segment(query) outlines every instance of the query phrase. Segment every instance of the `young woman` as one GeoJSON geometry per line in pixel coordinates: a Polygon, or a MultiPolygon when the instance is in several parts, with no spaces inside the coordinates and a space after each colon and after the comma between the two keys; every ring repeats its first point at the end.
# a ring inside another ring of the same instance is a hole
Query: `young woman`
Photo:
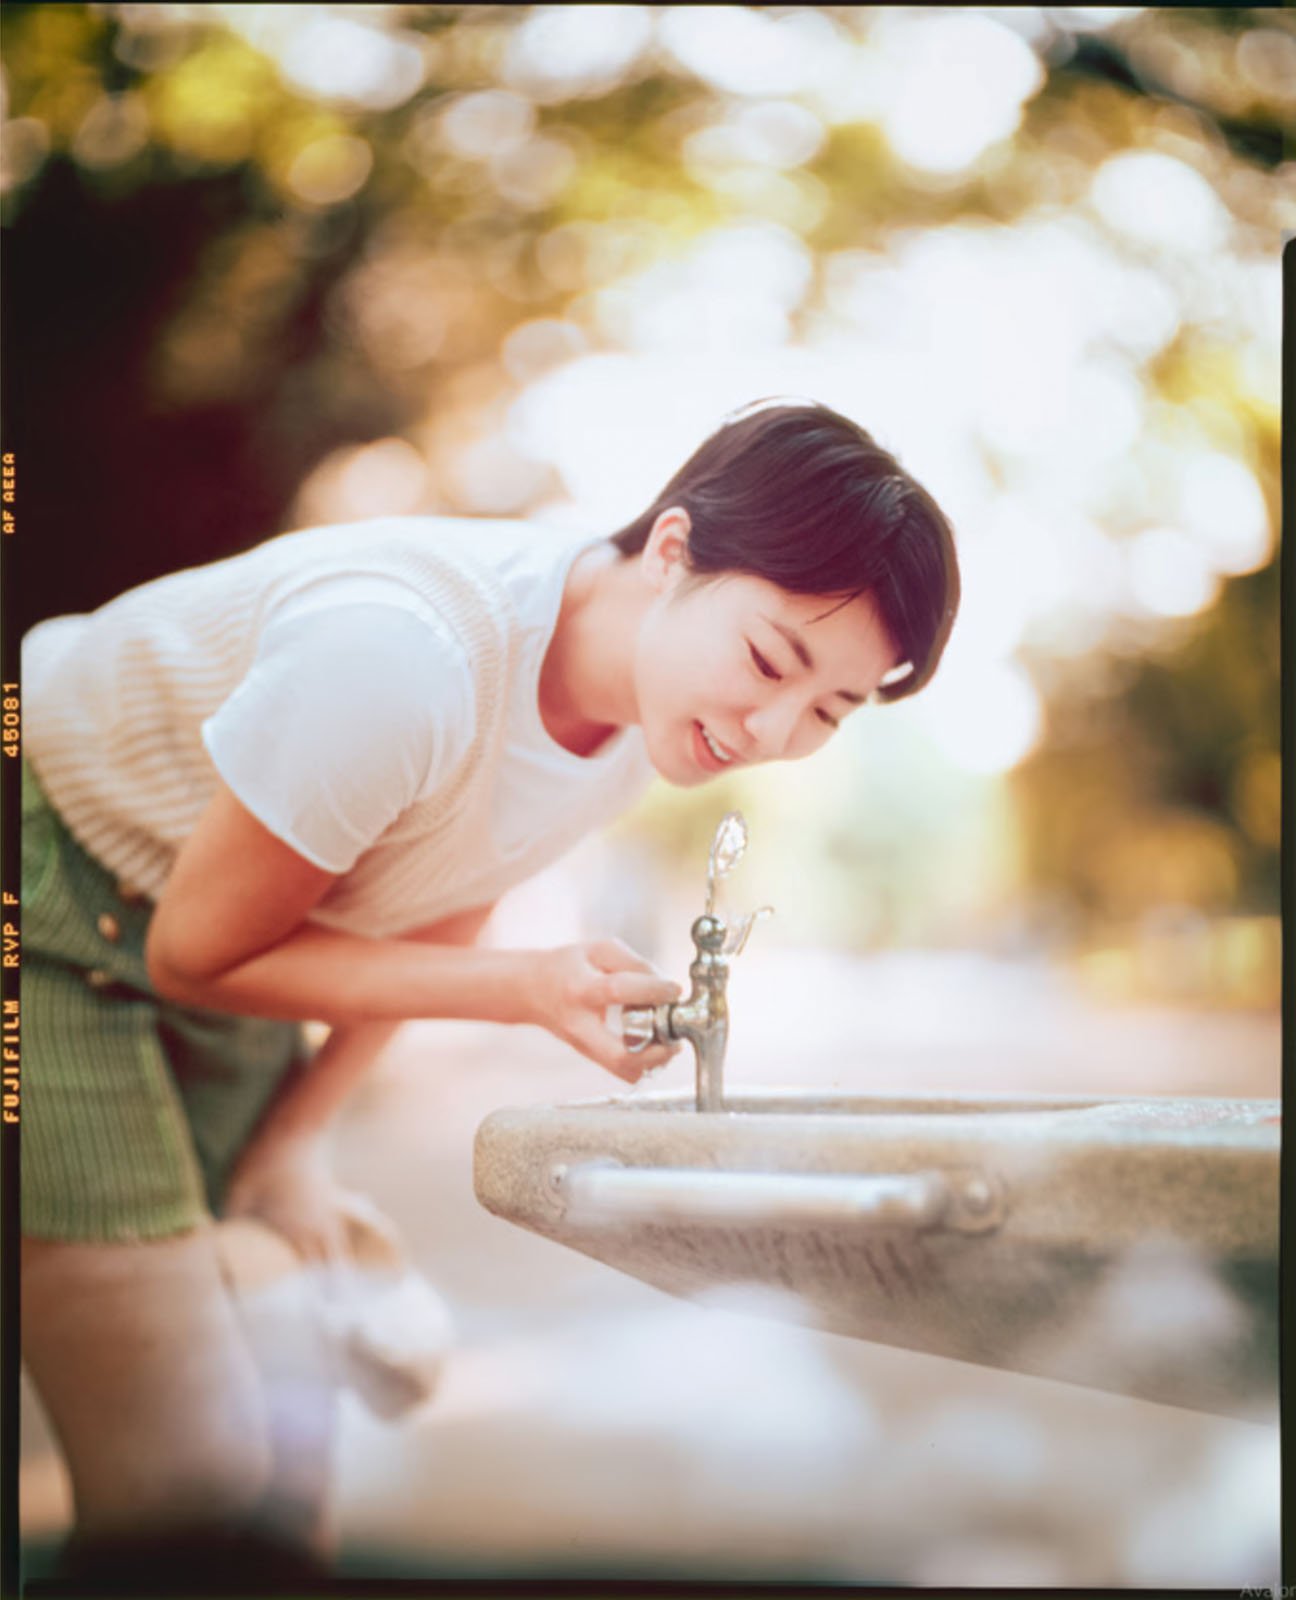
{"type": "Polygon", "coordinates": [[[320,1140],[333,1112],[401,1020],[448,1017],[540,1025],[627,1082],[664,1060],[660,1047],[632,1056],[604,1022],[609,1005],[655,1005],[678,989],[615,939],[546,950],[477,949],[472,942],[498,896],[631,804],[654,773],[686,787],[738,766],[811,755],[859,705],[915,693],[935,671],[958,604],[957,566],[949,526],[932,499],[859,427],[821,405],[763,402],[734,416],[700,447],[644,514],[614,537],[574,542],[520,522],[399,518],[284,535],[240,556],[143,585],[91,614],[46,621],[25,640],[24,1001],[27,1021],[23,1134],[24,1355],[66,1448],[83,1528],[264,1516],[291,1473],[291,1432],[250,1355],[221,1255],[219,1215],[261,1217],[311,1259],[343,1250],[344,1213],[320,1140]],[[300,1020],[330,1023],[329,1041],[307,1062],[300,1020]]]}

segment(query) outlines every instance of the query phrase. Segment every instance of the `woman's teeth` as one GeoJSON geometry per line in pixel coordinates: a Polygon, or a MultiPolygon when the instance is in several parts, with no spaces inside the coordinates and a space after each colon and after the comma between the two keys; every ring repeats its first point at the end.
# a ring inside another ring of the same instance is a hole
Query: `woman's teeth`
{"type": "Polygon", "coordinates": [[[718,761],[727,763],[733,759],[732,755],[716,742],[704,725],[699,723],[703,738],[708,748],[718,761]]]}

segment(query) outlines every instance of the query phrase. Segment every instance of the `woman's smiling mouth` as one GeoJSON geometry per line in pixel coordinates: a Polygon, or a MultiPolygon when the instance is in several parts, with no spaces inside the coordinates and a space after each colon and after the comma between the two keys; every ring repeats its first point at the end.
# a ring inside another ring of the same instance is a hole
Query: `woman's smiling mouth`
{"type": "Polygon", "coordinates": [[[719,742],[701,722],[695,721],[693,725],[693,739],[696,757],[700,765],[709,771],[719,771],[730,765],[737,759],[736,754],[719,742]]]}

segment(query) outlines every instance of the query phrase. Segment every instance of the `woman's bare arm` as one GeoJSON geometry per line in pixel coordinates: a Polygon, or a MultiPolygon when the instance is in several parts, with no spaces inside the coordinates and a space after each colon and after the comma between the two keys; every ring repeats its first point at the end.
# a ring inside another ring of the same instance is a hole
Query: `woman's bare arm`
{"type": "Polygon", "coordinates": [[[177,858],[150,925],[146,951],[150,975],[159,993],[177,1001],[237,1013],[291,1020],[311,1018],[337,1024],[449,1015],[507,1022],[528,1021],[522,953],[427,946],[400,939],[370,939],[312,925],[304,921],[336,879],[273,836],[222,784],[177,858]]]}
{"type": "Polygon", "coordinates": [[[650,1005],[674,998],[679,989],[615,939],[556,949],[509,951],[440,945],[404,938],[370,939],[312,925],[305,921],[335,878],[294,852],[254,818],[225,785],[221,785],[177,859],[151,922],[145,953],[157,993],[177,1001],[223,1011],[286,1020],[315,1019],[338,1025],[437,1017],[539,1024],[614,1073],[632,1081],[658,1058],[630,1055],[602,1024],[608,1005],[650,1005]]]}
{"type": "MultiPolygon", "coordinates": [[[[395,1020],[335,1026],[312,1058],[308,1071],[272,1102],[256,1132],[254,1145],[314,1139],[327,1125],[401,1025],[395,1020]]],[[[406,935],[407,939],[446,946],[467,946],[473,944],[494,907],[487,906],[406,935]]]]}
{"type": "Polygon", "coordinates": [[[150,925],[146,951],[150,974],[158,993],[187,1004],[274,1018],[322,1020],[333,1024],[333,1033],[303,1073],[284,1086],[249,1142],[226,1189],[226,1215],[256,1215],[284,1233],[307,1258],[337,1258],[343,1251],[343,1209],[327,1161],[322,1134],[401,1020],[446,1017],[540,1024],[628,1082],[670,1054],[660,1047],[632,1057],[602,1023],[610,1004],[654,1004],[674,997],[679,989],[615,940],[546,951],[497,951],[472,947],[490,908],[462,915],[404,938],[373,940],[312,926],[304,921],[335,879],[274,837],[222,784],[177,858],[150,925]]]}

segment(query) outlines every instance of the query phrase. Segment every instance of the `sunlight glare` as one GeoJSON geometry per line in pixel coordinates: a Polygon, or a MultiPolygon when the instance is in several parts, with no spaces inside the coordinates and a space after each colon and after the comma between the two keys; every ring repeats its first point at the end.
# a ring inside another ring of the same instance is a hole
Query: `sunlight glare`
{"type": "Polygon", "coordinates": [[[320,98],[348,101],[372,111],[390,110],[410,99],[424,83],[425,61],[416,36],[385,32],[345,16],[307,13],[300,25],[285,39],[279,53],[280,68],[286,81],[296,88],[320,98]]]}
{"type": "Polygon", "coordinates": [[[1033,49],[1015,32],[989,16],[966,12],[932,15],[918,24],[896,22],[882,32],[881,47],[890,69],[884,76],[888,87],[881,126],[896,154],[912,168],[935,175],[958,174],[974,164],[990,146],[1014,133],[1020,122],[1023,107],[1044,82],[1043,68],[1033,49]]]}
{"type": "Polygon", "coordinates": [[[751,7],[728,5],[668,6],[661,16],[660,35],[663,44],[683,66],[719,89],[744,95],[783,95],[809,89],[837,74],[839,41],[835,28],[820,26],[825,20],[810,11],[773,18],[751,7]]]}
{"type": "Polygon", "coordinates": [[[524,9],[521,23],[510,35],[502,63],[502,80],[524,93],[543,101],[559,101],[573,95],[591,95],[607,92],[624,78],[651,42],[654,22],[649,8],[639,5],[589,4],[544,6],[524,9]]]}
{"type": "Polygon", "coordinates": [[[1130,585],[1134,596],[1149,613],[1164,617],[1186,617],[1202,611],[1213,601],[1218,590],[1218,579],[1198,541],[1175,528],[1156,527],[1142,530],[1130,543],[1128,555],[1130,585]]]}
{"type": "Polygon", "coordinates": [[[998,661],[975,665],[967,662],[952,672],[947,661],[919,699],[917,715],[947,759],[965,771],[987,775],[1005,773],[1022,761],[1036,744],[1042,730],[1043,712],[1040,696],[1027,672],[1014,661],[998,661]]]}
{"type": "Polygon", "coordinates": [[[456,154],[475,159],[485,159],[523,147],[534,131],[537,113],[531,100],[507,90],[484,90],[463,95],[451,102],[440,118],[440,132],[456,154]]]}
{"type": "Polygon", "coordinates": [[[1112,156],[1097,170],[1090,191],[1095,208],[1110,227],[1137,244],[1180,252],[1186,257],[1217,250],[1227,241],[1231,217],[1209,182],[1191,166],[1169,155],[1153,151],[1131,151],[1112,156]]]}
{"type": "Polygon", "coordinates": [[[1274,548],[1268,507],[1253,472],[1233,456],[1214,452],[1190,458],[1184,470],[1179,499],[1179,521],[1199,542],[1206,557],[1218,572],[1236,576],[1265,566],[1274,548]]]}
{"type": "Polygon", "coordinates": [[[369,178],[373,163],[373,150],[366,139],[348,135],[326,135],[307,144],[294,159],[287,175],[289,185],[297,196],[312,205],[327,206],[341,203],[356,194],[369,178]]]}

